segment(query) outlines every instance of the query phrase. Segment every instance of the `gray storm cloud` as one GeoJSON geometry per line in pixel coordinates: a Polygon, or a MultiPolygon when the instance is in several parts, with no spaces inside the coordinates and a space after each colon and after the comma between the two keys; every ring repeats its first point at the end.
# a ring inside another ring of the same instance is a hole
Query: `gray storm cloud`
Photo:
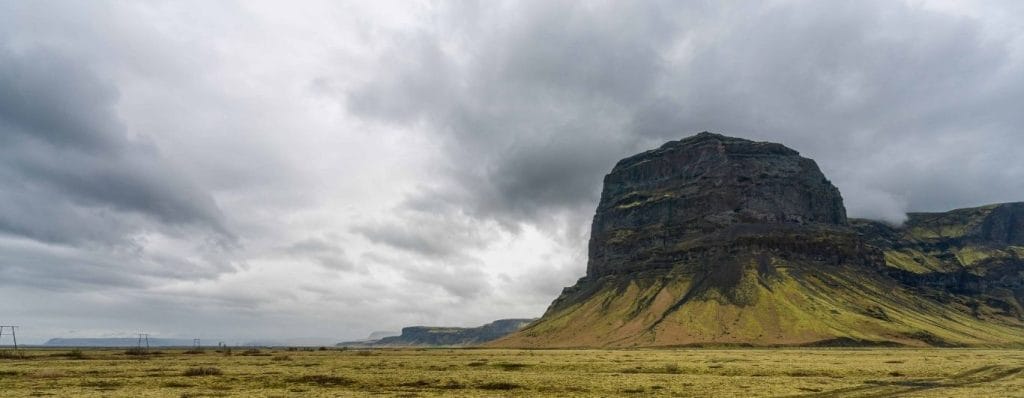
{"type": "Polygon", "coordinates": [[[773,1],[739,5],[722,2],[572,2],[552,1],[404,3],[303,3],[288,7],[265,2],[94,3],[0,2],[0,299],[26,303],[19,316],[56,334],[62,327],[93,330],[199,329],[223,335],[261,330],[279,337],[296,333],[276,326],[285,323],[323,335],[358,339],[371,330],[394,329],[413,323],[478,324],[501,317],[536,317],[563,287],[582,274],[587,236],[603,177],[620,158],[702,131],[784,143],[815,159],[842,192],[850,215],[900,222],[908,211],[932,211],[1024,199],[1024,164],[1021,160],[1024,90],[1024,6],[1011,1],[977,5],[924,1],[773,1]],[[82,317],[60,309],[50,297],[82,303],[82,317]]]}
{"type": "Polygon", "coordinates": [[[152,283],[152,278],[185,278],[208,277],[231,268],[231,263],[210,257],[211,253],[223,251],[233,245],[234,238],[224,225],[222,214],[211,196],[164,159],[158,150],[142,136],[131,137],[117,115],[118,87],[81,60],[64,56],[57,50],[40,46],[22,49],[0,46],[0,164],[0,186],[0,234],[39,243],[1,242],[3,284],[33,285],[53,289],[78,289],[84,286],[142,286],[152,283]],[[185,234],[204,239],[191,246],[197,251],[181,258],[145,249],[145,235],[154,233],[185,234]]]}
{"type": "Polygon", "coordinates": [[[1024,97],[1020,76],[1019,40],[1014,37],[989,37],[980,20],[916,8],[902,3],[859,2],[823,3],[793,2],[767,3],[762,7],[647,2],[641,7],[617,3],[583,4],[579,3],[521,3],[513,7],[454,7],[444,10],[430,28],[396,34],[379,63],[386,66],[378,78],[350,92],[347,101],[352,112],[392,123],[429,122],[456,163],[450,174],[467,204],[484,217],[538,220],[549,210],[586,208],[594,202],[601,175],[625,155],[704,130],[786,143],[815,158],[838,183],[854,215],[898,221],[906,210],[938,210],[1011,199],[1023,186],[999,167],[974,167],[991,159],[1013,160],[1012,142],[1018,141],[1021,115],[1011,107],[1024,97]],[[969,137],[978,153],[965,153],[935,144],[969,137]]]}
{"type": "Polygon", "coordinates": [[[226,234],[219,210],[212,198],[162,160],[159,151],[143,139],[130,139],[115,110],[118,93],[115,85],[99,76],[86,65],[43,48],[35,48],[24,53],[0,52],[0,126],[0,139],[4,144],[1,158],[5,171],[1,176],[6,196],[0,209],[0,229],[37,240],[60,243],[91,241],[111,243],[125,239],[137,226],[127,222],[132,217],[119,217],[115,213],[129,213],[152,219],[158,224],[177,225],[199,225],[226,234]]]}

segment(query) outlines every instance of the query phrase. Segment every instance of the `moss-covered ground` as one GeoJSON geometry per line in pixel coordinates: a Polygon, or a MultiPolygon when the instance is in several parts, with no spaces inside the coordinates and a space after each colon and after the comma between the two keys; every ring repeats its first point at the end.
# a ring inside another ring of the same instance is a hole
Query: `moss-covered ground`
{"type": "Polygon", "coordinates": [[[6,397],[43,396],[177,397],[440,396],[744,396],[791,396],[1024,397],[1024,350],[959,349],[820,349],[669,349],[647,350],[516,350],[494,349],[407,349],[290,351],[283,349],[247,351],[235,349],[231,356],[211,349],[198,353],[167,349],[151,355],[129,355],[123,350],[98,350],[32,349],[23,358],[0,356],[0,389],[6,397]]]}

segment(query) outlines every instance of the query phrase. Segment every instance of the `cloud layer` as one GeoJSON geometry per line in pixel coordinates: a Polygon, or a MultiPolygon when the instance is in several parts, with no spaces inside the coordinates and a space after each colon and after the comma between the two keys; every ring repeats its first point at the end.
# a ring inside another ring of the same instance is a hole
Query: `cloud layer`
{"type": "Polygon", "coordinates": [[[842,192],[850,215],[900,222],[907,211],[930,211],[1024,199],[1024,164],[1021,160],[1024,90],[1024,9],[1015,2],[991,2],[983,7],[937,1],[766,2],[741,6],[718,2],[576,2],[346,3],[310,1],[288,9],[272,2],[118,3],[0,2],[0,291],[0,299],[22,303],[15,317],[35,339],[147,331],[171,337],[200,334],[230,338],[309,336],[359,338],[370,331],[419,323],[473,325],[499,318],[538,316],[561,288],[584,273],[586,241],[602,178],[618,159],[703,130],[786,144],[815,159],[842,192]],[[83,309],[71,314],[58,303],[73,301],[83,309]]]}

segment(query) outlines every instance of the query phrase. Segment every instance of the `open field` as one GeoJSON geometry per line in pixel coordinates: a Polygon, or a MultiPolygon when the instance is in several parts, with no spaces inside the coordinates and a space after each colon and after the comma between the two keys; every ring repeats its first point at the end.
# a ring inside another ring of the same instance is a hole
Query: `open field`
{"type": "Polygon", "coordinates": [[[930,397],[1024,397],[1024,350],[968,349],[702,349],[655,350],[517,350],[461,349],[297,350],[273,349],[248,350],[235,348],[230,355],[210,349],[195,354],[182,350],[160,350],[148,355],[130,355],[124,350],[30,349],[23,359],[0,355],[0,389],[4,396],[131,396],[135,397],[312,396],[622,396],[776,396],[851,397],[887,396],[930,397]]]}

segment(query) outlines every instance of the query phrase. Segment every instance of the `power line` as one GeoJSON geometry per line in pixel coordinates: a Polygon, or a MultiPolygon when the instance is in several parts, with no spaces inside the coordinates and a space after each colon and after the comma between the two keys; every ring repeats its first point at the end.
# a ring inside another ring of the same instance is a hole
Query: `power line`
{"type": "Polygon", "coordinates": [[[148,338],[149,335],[146,333],[139,333],[138,336],[137,348],[142,350],[143,346],[143,342],[145,342],[145,349],[147,353],[150,348],[150,346],[148,338]]]}
{"type": "Polygon", "coordinates": [[[2,339],[3,331],[5,329],[10,329],[13,342],[13,349],[16,354],[20,354],[19,348],[17,342],[16,334],[16,330],[20,326],[12,325],[0,325],[0,339],[2,339]]]}

